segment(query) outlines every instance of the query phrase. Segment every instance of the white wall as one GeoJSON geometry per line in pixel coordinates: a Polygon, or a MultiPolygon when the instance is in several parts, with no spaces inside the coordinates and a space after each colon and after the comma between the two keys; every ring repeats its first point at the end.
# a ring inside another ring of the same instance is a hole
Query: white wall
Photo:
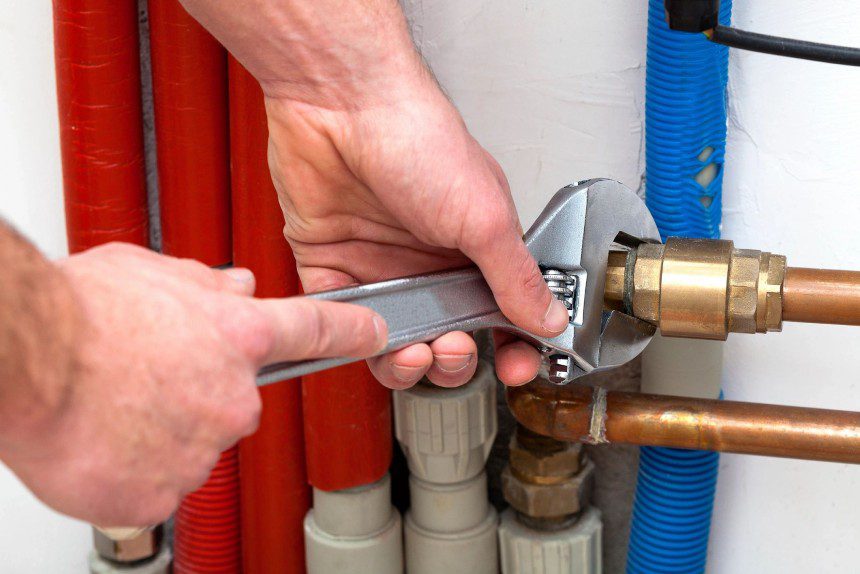
{"type": "MultiPolygon", "coordinates": [[[[423,51],[478,138],[497,156],[508,174],[526,226],[556,189],[571,181],[596,176],[612,177],[638,189],[642,172],[645,2],[569,0],[487,2],[483,0],[406,0],[407,9],[423,51]]],[[[853,69],[736,53],[732,58],[732,112],[725,192],[725,234],[742,246],[764,248],[787,254],[793,264],[860,268],[857,223],[860,218],[860,143],[860,75],[853,69]]],[[[834,572],[854,569],[860,532],[860,468],[851,466],[724,455],[711,546],[711,572],[834,572]]],[[[52,58],[49,1],[0,0],[0,214],[16,223],[49,254],[59,257],[65,251],[52,58]]],[[[860,410],[856,350],[860,344],[860,329],[787,325],[783,335],[732,338],[726,351],[725,387],[728,398],[860,410]]],[[[84,572],[89,528],[44,509],[4,470],[0,471],[0,571],[50,574],[84,572]]],[[[736,23],[752,29],[855,45],[860,6],[852,0],[828,3],[826,11],[814,0],[735,0],[736,23]]]]}
{"type": "MultiPolygon", "coordinates": [[[[760,247],[787,255],[792,265],[860,269],[860,227],[860,70],[738,52],[732,55],[730,74],[731,118],[726,169],[724,234],[741,245],[760,247]]],[[[860,549],[860,466],[727,455],[723,456],[711,545],[711,562],[713,572],[748,572],[753,559],[758,572],[856,572],[860,549]]],[[[731,339],[726,350],[724,385],[726,396],[734,399],[860,411],[860,375],[858,371],[860,328],[786,324],[783,334],[731,339]]],[[[829,3],[826,11],[815,1],[735,0],[736,26],[806,39],[858,46],[856,26],[860,21],[860,4],[853,0],[829,3]]]]}
{"type": "MultiPolygon", "coordinates": [[[[0,215],[15,224],[52,257],[66,254],[53,61],[51,3],[45,0],[0,0],[0,178],[0,215]]],[[[86,554],[92,544],[89,526],[56,514],[36,500],[4,466],[0,465],[0,572],[12,574],[69,574],[86,572],[86,554]]]]}
{"type": "MultiPolygon", "coordinates": [[[[525,225],[531,222],[553,191],[569,181],[596,176],[613,177],[637,189],[643,172],[642,137],[646,2],[572,0],[487,2],[483,0],[411,0],[406,3],[423,52],[480,141],[499,159],[510,179],[525,225]]],[[[760,248],[788,255],[791,265],[860,268],[860,187],[860,75],[855,69],[733,52],[731,67],[731,113],[725,187],[725,236],[743,247],[760,248]]],[[[773,573],[854,571],[860,549],[860,466],[724,455],[712,532],[710,572],[718,573],[773,573]]],[[[733,336],[725,351],[724,389],[729,399],[860,410],[859,357],[860,329],[787,324],[784,333],[753,337],[733,336]]],[[[814,0],[735,0],[735,24],[743,28],[856,46],[856,26],[860,19],[860,3],[850,0],[828,3],[825,10],[814,0]]]]}

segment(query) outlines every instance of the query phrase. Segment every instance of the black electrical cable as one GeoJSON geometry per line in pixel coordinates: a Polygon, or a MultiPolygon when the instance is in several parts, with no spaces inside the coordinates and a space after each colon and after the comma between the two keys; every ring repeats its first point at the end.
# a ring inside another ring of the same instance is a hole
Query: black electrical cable
{"type": "Polygon", "coordinates": [[[767,35],[746,31],[727,26],[717,25],[711,30],[705,32],[709,39],[716,43],[735,48],[775,55],[843,65],[860,66],[860,48],[837,46],[786,38],[767,35]]]}

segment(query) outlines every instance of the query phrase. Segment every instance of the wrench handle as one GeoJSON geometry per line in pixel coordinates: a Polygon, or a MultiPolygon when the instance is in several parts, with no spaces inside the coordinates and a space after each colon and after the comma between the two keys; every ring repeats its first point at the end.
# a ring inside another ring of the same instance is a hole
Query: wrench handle
{"type": "MultiPolygon", "coordinates": [[[[484,328],[512,326],[500,311],[491,291],[479,270],[473,267],[464,269],[432,273],[308,295],[311,299],[342,302],[364,306],[374,310],[386,320],[389,332],[388,345],[380,354],[398,350],[416,343],[431,341],[450,331],[472,331],[484,328]]],[[[257,384],[261,386],[305,375],[362,360],[356,357],[338,357],[273,364],[265,367],[258,373],[257,384]]]]}

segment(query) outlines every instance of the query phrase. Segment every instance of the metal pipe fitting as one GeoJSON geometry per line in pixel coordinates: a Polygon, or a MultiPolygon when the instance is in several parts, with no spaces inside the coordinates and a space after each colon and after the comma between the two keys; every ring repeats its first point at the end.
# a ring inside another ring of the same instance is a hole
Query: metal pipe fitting
{"type": "Polygon", "coordinates": [[[507,403],[519,423],[536,433],[564,441],[580,440],[592,443],[620,443],[669,447],[860,464],[860,413],[854,412],[616,392],[576,385],[562,387],[533,384],[507,389],[507,403]]]}
{"type": "Polygon", "coordinates": [[[617,252],[610,257],[606,285],[606,297],[608,304],[655,325],[667,336],[725,340],[729,332],[748,333],[780,331],[782,327],[782,295],[786,266],[786,257],[759,251],[735,249],[732,241],[670,238],[665,245],[645,243],[626,254],[617,252]]]}
{"type": "Polygon", "coordinates": [[[510,463],[502,472],[502,488],[505,499],[517,513],[518,519],[531,529],[553,531],[566,528],[575,522],[580,513],[587,508],[593,487],[594,466],[583,454],[581,442],[566,442],[537,434],[519,425],[510,442],[510,463]]]}
{"type": "Polygon", "coordinates": [[[116,563],[134,563],[154,557],[159,553],[164,538],[163,527],[160,525],[154,528],[136,529],[105,529],[93,528],[93,535],[94,547],[99,556],[116,563]]]}

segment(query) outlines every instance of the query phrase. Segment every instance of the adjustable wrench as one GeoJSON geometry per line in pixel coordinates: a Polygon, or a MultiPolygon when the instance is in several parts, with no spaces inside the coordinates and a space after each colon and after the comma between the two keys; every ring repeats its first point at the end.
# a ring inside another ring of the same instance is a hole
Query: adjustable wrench
{"type": "MultiPolygon", "coordinates": [[[[401,349],[415,343],[431,341],[448,332],[494,328],[511,332],[535,345],[543,354],[549,365],[550,381],[564,385],[587,373],[614,367],[632,360],[646,347],[655,331],[655,326],[624,313],[604,308],[604,286],[609,250],[629,250],[645,242],[659,242],[660,237],[655,224],[643,201],[633,192],[618,182],[605,179],[594,179],[567,186],[556,193],[523,239],[539,264],[551,290],[569,308],[570,324],[562,334],[553,338],[536,337],[513,324],[500,312],[490,289],[477,267],[440,272],[308,295],[314,299],[342,302],[366,306],[377,312],[388,322],[389,342],[382,354],[401,349]]],[[[355,362],[361,359],[342,357],[275,364],[262,369],[256,378],[259,386],[355,362]]]]}

